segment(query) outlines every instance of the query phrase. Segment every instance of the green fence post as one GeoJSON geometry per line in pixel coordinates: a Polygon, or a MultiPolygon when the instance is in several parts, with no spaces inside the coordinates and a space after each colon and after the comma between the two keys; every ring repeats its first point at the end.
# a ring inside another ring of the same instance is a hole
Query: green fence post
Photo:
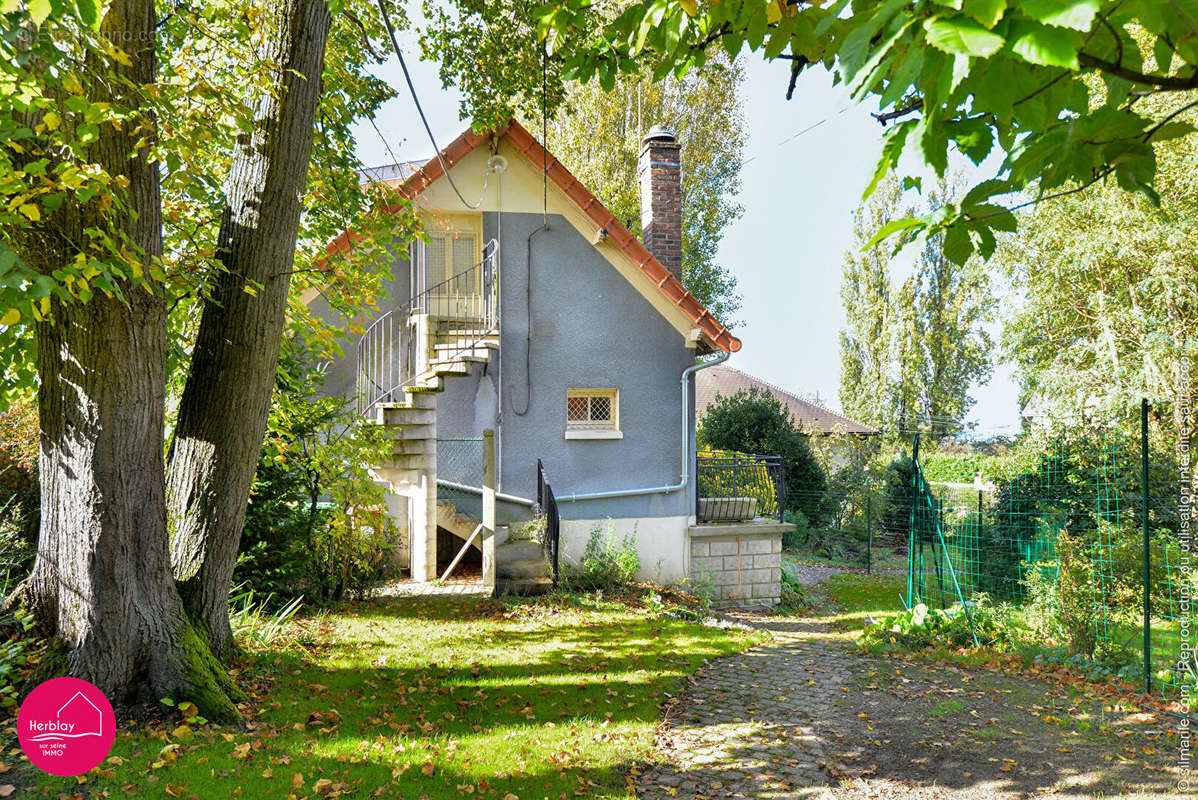
{"type": "Polygon", "coordinates": [[[1143,649],[1145,693],[1151,693],[1151,645],[1150,558],[1148,445],[1148,400],[1143,397],[1141,407],[1141,452],[1143,556],[1143,649]]]}
{"type": "Polygon", "coordinates": [[[916,506],[918,495],[918,457],[920,434],[916,432],[913,437],[912,452],[912,495],[909,518],[908,566],[907,607],[911,608],[913,604],[913,586],[915,559],[916,506]]]}
{"type": "Polygon", "coordinates": [[[872,570],[872,497],[867,495],[866,523],[867,531],[867,574],[871,574],[872,570]]]}

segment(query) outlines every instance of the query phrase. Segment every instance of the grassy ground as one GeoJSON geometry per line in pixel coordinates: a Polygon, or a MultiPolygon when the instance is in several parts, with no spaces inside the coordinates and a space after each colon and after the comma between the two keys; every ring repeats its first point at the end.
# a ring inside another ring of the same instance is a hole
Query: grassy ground
{"type": "MultiPolygon", "coordinates": [[[[120,734],[110,759],[81,782],[14,770],[0,779],[23,773],[31,796],[85,791],[91,796],[218,798],[332,797],[477,798],[629,797],[625,782],[630,768],[649,757],[662,704],[703,660],[746,648],[755,638],[741,631],[697,626],[618,602],[540,601],[508,605],[467,597],[387,598],[303,622],[314,648],[291,647],[257,653],[243,664],[238,679],[256,691],[245,730],[177,727],[179,720],[120,734]]],[[[9,767],[21,766],[9,755],[9,767]]]]}

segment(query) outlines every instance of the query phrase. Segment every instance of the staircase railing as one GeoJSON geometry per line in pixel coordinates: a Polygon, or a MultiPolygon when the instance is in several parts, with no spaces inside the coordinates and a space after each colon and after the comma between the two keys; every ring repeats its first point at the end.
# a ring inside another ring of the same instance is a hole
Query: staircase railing
{"type": "Polygon", "coordinates": [[[380,402],[401,402],[405,390],[432,371],[432,360],[450,361],[476,349],[480,343],[498,331],[498,242],[492,239],[484,247],[482,260],[477,264],[429,288],[375,320],[357,341],[357,388],[359,413],[365,413],[380,402]],[[439,333],[447,346],[433,353],[439,333]]]}
{"type": "Polygon", "coordinates": [[[537,464],[537,501],[540,513],[545,519],[544,544],[547,550],[551,565],[553,586],[557,588],[559,581],[560,520],[557,504],[553,491],[546,477],[542,462],[539,458],[537,464]]]}

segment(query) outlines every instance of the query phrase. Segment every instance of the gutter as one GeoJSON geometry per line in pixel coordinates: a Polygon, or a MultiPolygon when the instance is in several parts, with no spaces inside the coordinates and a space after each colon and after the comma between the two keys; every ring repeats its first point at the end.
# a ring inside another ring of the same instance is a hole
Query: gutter
{"type": "Polygon", "coordinates": [[[676,484],[636,489],[576,494],[556,497],[558,503],[573,502],[633,496],[671,493],[684,489],[689,483],[689,467],[691,460],[690,433],[691,429],[687,388],[689,380],[693,374],[701,370],[728,361],[732,352],[726,352],[717,358],[692,365],[683,371],[680,381],[682,394],[682,436],[683,450],[680,482],[676,484]]]}

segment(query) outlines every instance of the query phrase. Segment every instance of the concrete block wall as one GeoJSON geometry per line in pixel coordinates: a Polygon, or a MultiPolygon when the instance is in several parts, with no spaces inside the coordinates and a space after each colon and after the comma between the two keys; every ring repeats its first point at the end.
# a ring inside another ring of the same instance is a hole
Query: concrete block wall
{"type": "Polygon", "coordinates": [[[712,586],[715,607],[775,607],[780,601],[781,551],[781,525],[728,525],[726,531],[720,529],[725,526],[709,525],[692,527],[690,539],[690,576],[696,583],[712,586]]]}

